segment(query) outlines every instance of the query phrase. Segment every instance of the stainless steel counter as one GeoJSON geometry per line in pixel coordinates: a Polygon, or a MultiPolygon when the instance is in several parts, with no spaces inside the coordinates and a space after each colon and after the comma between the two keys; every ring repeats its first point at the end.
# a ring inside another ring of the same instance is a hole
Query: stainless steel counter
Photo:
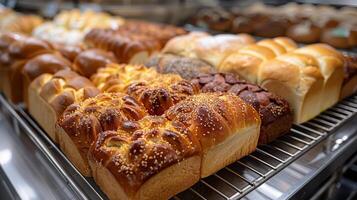
{"type": "MultiPolygon", "coordinates": [[[[331,177],[336,176],[336,172],[348,165],[348,160],[356,159],[357,145],[357,96],[345,100],[308,123],[302,125],[294,126],[289,134],[268,145],[260,146],[257,151],[211,176],[204,179],[190,189],[178,195],[173,199],[284,199],[291,198],[300,199],[311,196],[319,190],[321,183],[330,181],[331,177]]],[[[106,199],[105,195],[98,188],[92,179],[81,176],[78,172],[46,135],[27,114],[21,106],[11,105],[0,95],[0,161],[1,167],[0,176],[6,176],[6,182],[13,198],[30,199],[106,199]]]]}

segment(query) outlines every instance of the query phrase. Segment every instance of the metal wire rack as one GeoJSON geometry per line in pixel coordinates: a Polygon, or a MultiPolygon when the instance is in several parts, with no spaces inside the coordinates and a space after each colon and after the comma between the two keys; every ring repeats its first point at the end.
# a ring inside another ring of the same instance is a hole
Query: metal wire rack
{"type": "MultiPolygon", "coordinates": [[[[357,94],[353,96],[343,100],[333,107],[329,109],[310,121],[300,125],[294,125],[289,133],[266,145],[259,146],[256,151],[210,176],[203,179],[189,189],[179,194],[172,198],[177,200],[182,199],[230,199],[239,199],[256,188],[285,167],[321,141],[350,118],[357,113],[357,94]]],[[[49,159],[62,174],[69,187],[74,188],[80,199],[107,199],[92,179],[83,177],[75,168],[60,150],[48,137],[45,133],[21,106],[11,105],[1,97],[1,103],[8,103],[7,109],[12,109],[11,113],[21,126],[25,126],[28,133],[43,151],[47,154],[49,159]]]]}

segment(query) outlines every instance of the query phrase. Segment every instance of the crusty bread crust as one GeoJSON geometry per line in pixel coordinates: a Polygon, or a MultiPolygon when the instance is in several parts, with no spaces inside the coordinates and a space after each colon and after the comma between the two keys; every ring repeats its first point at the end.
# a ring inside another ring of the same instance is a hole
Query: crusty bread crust
{"type": "Polygon", "coordinates": [[[71,138],[60,126],[56,125],[55,128],[55,132],[58,138],[59,144],[61,149],[66,156],[71,162],[79,171],[83,176],[90,177],[92,176],[91,170],[88,163],[87,157],[82,156],[78,149],[74,143],[71,138]]]}
{"type": "Polygon", "coordinates": [[[258,142],[260,130],[260,124],[255,124],[255,125],[239,130],[236,134],[232,134],[231,136],[227,138],[221,143],[216,145],[209,149],[205,152],[203,152],[201,172],[201,178],[203,178],[211,175],[217,171],[247,155],[254,151],[255,151],[258,142]]]}
{"type": "Polygon", "coordinates": [[[178,163],[166,168],[159,173],[155,175],[145,182],[136,193],[129,196],[125,193],[123,188],[116,180],[109,170],[98,163],[89,158],[90,165],[93,172],[93,176],[96,182],[108,197],[109,199],[114,200],[122,200],[126,199],[139,200],[149,200],[153,199],[158,200],[164,200],[168,199],[178,193],[183,191],[187,189],[200,180],[200,166],[201,160],[200,156],[193,156],[178,163]]]}
{"type": "Polygon", "coordinates": [[[44,130],[52,140],[56,143],[58,142],[58,139],[55,132],[55,124],[57,120],[57,115],[56,113],[49,103],[44,100],[39,94],[37,91],[38,90],[31,85],[28,89],[28,108],[29,112],[31,115],[44,130]]]}
{"type": "Polygon", "coordinates": [[[343,99],[355,93],[356,91],[357,93],[357,76],[355,76],[351,78],[348,82],[344,84],[341,90],[340,100],[341,99],[343,99]]]}

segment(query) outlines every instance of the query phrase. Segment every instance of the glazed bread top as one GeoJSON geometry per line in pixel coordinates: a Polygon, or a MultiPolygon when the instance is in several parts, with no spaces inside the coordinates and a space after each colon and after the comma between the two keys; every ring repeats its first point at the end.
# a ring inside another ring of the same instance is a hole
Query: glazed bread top
{"type": "Polygon", "coordinates": [[[132,83],[139,80],[144,81],[153,79],[159,75],[154,68],[148,68],[142,65],[128,65],[108,64],[108,66],[104,68],[100,68],[97,73],[92,76],[91,79],[95,86],[99,88],[103,92],[126,92],[127,87],[132,83]]]}
{"type": "Polygon", "coordinates": [[[200,154],[200,144],[191,132],[185,127],[177,125],[161,116],[148,116],[136,122],[125,122],[117,131],[111,131],[101,132],[95,142],[92,146],[90,152],[90,158],[91,158],[105,167],[110,171],[124,190],[130,196],[134,196],[138,189],[150,178],[164,169],[183,160],[192,156],[200,154]]]}
{"type": "Polygon", "coordinates": [[[70,105],[64,112],[57,122],[57,123],[73,140],[75,144],[79,149],[82,156],[86,157],[90,146],[100,132],[110,130],[117,130],[117,128],[132,121],[137,121],[147,115],[145,108],[131,97],[122,93],[102,93],[92,98],[89,98],[84,101],[70,105]]]}
{"type": "Polygon", "coordinates": [[[217,73],[209,74],[202,75],[190,81],[194,84],[199,85],[201,91],[206,93],[207,92],[227,92],[232,93],[240,97],[244,101],[250,105],[254,107],[259,114],[261,119],[262,127],[273,123],[280,118],[287,115],[291,115],[292,117],[292,112],[287,101],[272,93],[264,89],[257,85],[248,83],[244,81],[239,80],[235,75],[231,74],[217,73]]]}
{"type": "Polygon", "coordinates": [[[188,97],[169,109],[166,113],[166,117],[178,126],[187,128],[190,131],[197,137],[201,144],[202,150],[205,152],[215,145],[220,143],[236,133],[240,130],[249,127],[255,126],[259,128],[261,122],[258,114],[253,107],[247,104],[241,99],[235,95],[231,94],[207,93],[200,94],[188,97]]]}
{"type": "Polygon", "coordinates": [[[30,87],[34,88],[39,95],[52,107],[59,117],[67,107],[73,103],[82,101],[86,99],[91,98],[99,94],[99,90],[87,79],[68,69],[64,69],[59,71],[53,75],[47,73],[43,74],[37,78],[32,82],[30,87]]]}
{"type": "Polygon", "coordinates": [[[125,24],[118,29],[126,30],[132,33],[142,34],[147,36],[152,37],[159,41],[161,48],[167,43],[167,41],[174,37],[179,35],[183,35],[187,33],[183,28],[178,27],[170,25],[161,24],[143,21],[133,20],[127,20],[125,24]]]}
{"type": "Polygon", "coordinates": [[[314,44],[305,46],[296,50],[297,53],[301,53],[301,54],[314,57],[317,61],[317,65],[320,69],[323,76],[326,77],[330,77],[337,69],[342,68],[344,64],[344,60],[342,54],[332,47],[326,44],[325,44],[319,43],[321,44],[314,44]]]}
{"type": "Polygon", "coordinates": [[[24,66],[22,70],[23,75],[29,79],[31,81],[42,74],[46,73],[53,74],[63,69],[70,69],[71,63],[60,55],[58,54],[41,54],[29,60],[24,66]]]}
{"type": "Polygon", "coordinates": [[[127,30],[123,29],[116,30],[108,29],[93,29],[86,35],[84,40],[86,45],[89,47],[93,47],[102,49],[113,52],[117,59],[122,63],[128,63],[132,57],[136,54],[140,52],[146,52],[150,54],[156,51],[160,51],[160,42],[156,39],[152,37],[139,33],[133,33],[127,30]]]}
{"type": "Polygon", "coordinates": [[[150,59],[145,65],[149,67],[153,67],[160,73],[166,74],[168,73],[172,73],[179,74],[182,78],[187,79],[191,79],[201,74],[202,73],[212,73],[216,71],[214,67],[207,63],[199,59],[180,56],[175,55],[171,54],[158,54],[150,59]]]}
{"type": "Polygon", "coordinates": [[[84,50],[82,46],[78,45],[66,45],[54,43],[52,44],[54,45],[56,50],[60,52],[61,54],[62,55],[71,62],[74,62],[75,58],[84,50]]]}
{"type": "Polygon", "coordinates": [[[27,37],[24,39],[14,41],[11,45],[10,45],[8,50],[10,55],[12,59],[20,59],[18,60],[24,59],[28,59],[40,54],[49,53],[53,52],[54,50],[51,44],[42,40],[31,37],[27,37]]]}
{"type": "Polygon", "coordinates": [[[168,109],[172,106],[183,100],[187,97],[198,93],[198,88],[186,80],[182,80],[179,76],[171,74],[166,74],[158,76],[154,79],[147,81],[140,81],[133,83],[128,86],[127,93],[143,104],[151,115],[160,115],[164,113],[168,109]]]}
{"type": "Polygon", "coordinates": [[[78,72],[82,75],[89,78],[100,68],[106,67],[107,64],[112,63],[116,63],[116,59],[113,53],[101,50],[102,49],[89,49],[81,52],[77,55],[74,61],[73,65],[73,69],[78,72]]]}

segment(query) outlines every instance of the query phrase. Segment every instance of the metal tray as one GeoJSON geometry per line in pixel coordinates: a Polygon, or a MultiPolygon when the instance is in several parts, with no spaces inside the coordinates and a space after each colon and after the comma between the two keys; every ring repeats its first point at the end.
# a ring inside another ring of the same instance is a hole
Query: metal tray
{"type": "MultiPolygon", "coordinates": [[[[256,151],[199,182],[187,190],[177,195],[172,199],[237,199],[241,198],[250,199],[272,199],[292,197],[305,187],[307,182],[312,182],[312,176],[319,174],[319,170],[325,169],[324,164],[330,164],[337,156],[345,159],[340,161],[341,165],[352,155],[357,151],[357,126],[353,124],[357,122],[357,94],[342,101],[308,122],[301,125],[294,125],[291,132],[266,145],[259,146],[256,151]],[[300,176],[305,172],[309,174],[296,179],[286,176],[300,176]],[[315,164],[312,170],[311,162],[315,164]],[[328,155],[324,157],[319,154],[328,155]]],[[[107,199],[92,179],[83,177],[31,117],[27,113],[21,105],[13,105],[6,101],[3,96],[0,96],[2,113],[7,113],[13,121],[15,129],[21,129],[20,133],[30,138],[33,143],[49,162],[63,181],[73,193],[73,199],[107,199]]]]}

